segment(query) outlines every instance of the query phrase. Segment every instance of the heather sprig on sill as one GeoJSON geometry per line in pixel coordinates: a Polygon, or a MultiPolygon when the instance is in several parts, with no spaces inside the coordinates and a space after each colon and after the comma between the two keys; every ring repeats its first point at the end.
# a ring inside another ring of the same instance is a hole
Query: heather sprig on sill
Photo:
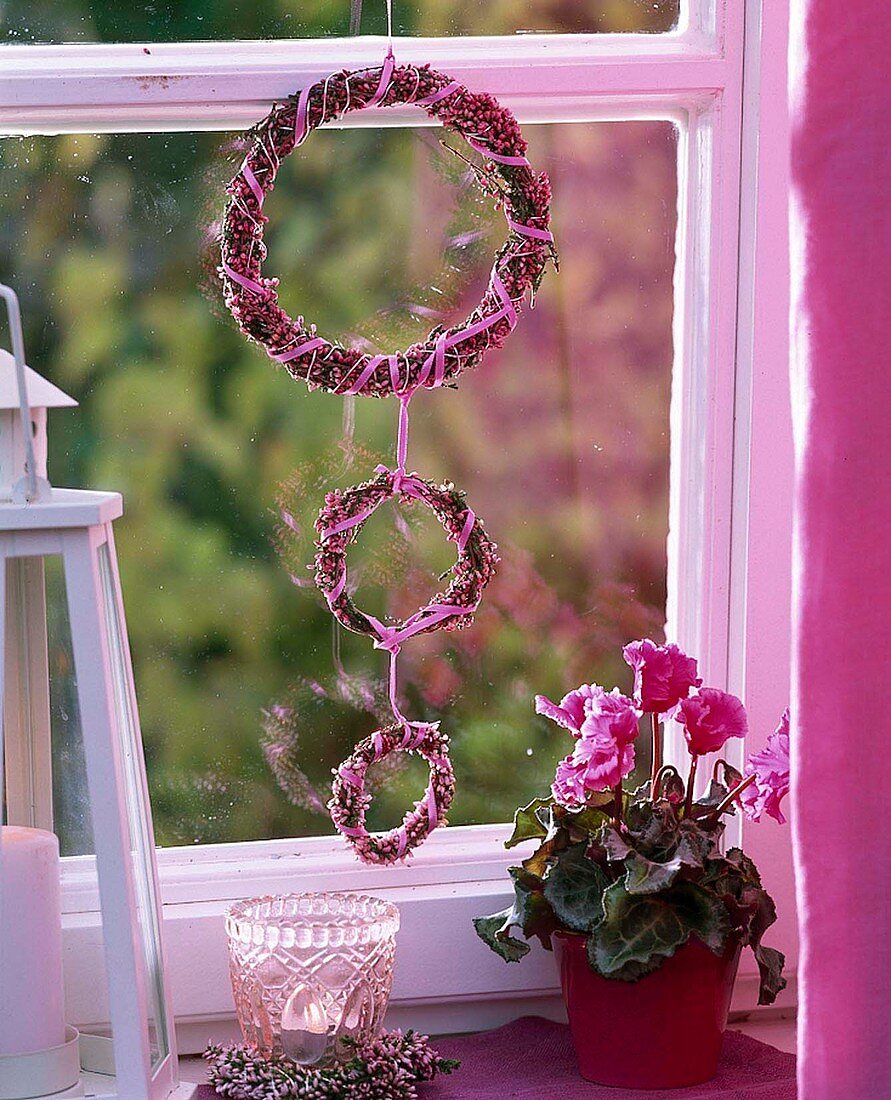
{"type": "Polygon", "coordinates": [[[375,1039],[366,1042],[344,1041],[354,1047],[353,1056],[347,1061],[328,1067],[303,1067],[280,1055],[266,1056],[249,1045],[209,1046],[203,1055],[209,1066],[208,1080],[218,1095],[235,1100],[418,1100],[417,1084],[433,1080],[436,1076],[453,1072],[459,1065],[458,1061],[441,1058],[431,1046],[428,1037],[409,1030],[404,1034],[399,1031],[384,1032],[375,1039]]]}

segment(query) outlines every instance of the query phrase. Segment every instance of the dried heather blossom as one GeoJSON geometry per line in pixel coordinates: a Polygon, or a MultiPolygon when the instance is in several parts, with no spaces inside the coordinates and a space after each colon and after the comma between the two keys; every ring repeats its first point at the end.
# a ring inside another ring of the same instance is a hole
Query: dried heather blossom
{"type": "Polygon", "coordinates": [[[440,1058],[430,1045],[428,1037],[412,1032],[384,1032],[375,1039],[361,1043],[352,1043],[355,1051],[349,1061],[328,1068],[302,1067],[280,1055],[266,1056],[247,1045],[209,1046],[203,1055],[209,1066],[208,1080],[218,1095],[235,1100],[418,1100],[417,1084],[432,1080],[438,1075],[451,1073],[459,1066],[457,1061],[440,1058]]]}

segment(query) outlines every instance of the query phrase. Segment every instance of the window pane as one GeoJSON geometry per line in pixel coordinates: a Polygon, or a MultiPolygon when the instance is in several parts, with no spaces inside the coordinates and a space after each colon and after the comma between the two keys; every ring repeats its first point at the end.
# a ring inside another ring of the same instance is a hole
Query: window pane
{"type": "MultiPolygon", "coordinates": [[[[109,42],[292,38],[348,35],[350,4],[345,0],[306,0],[299,5],[287,0],[163,0],[123,5],[101,0],[8,0],[0,5],[0,40],[19,42],[109,42]]],[[[394,0],[394,32],[400,35],[438,36],[472,34],[479,35],[542,32],[666,32],[678,22],[681,0],[537,0],[493,0],[489,4],[473,0],[394,0]]],[[[365,2],[361,29],[364,34],[381,34],[387,31],[384,0],[365,2]]]]}
{"type": "MultiPolygon", "coordinates": [[[[332,618],[309,582],[312,522],[327,488],[360,482],[393,453],[394,402],[358,401],[352,446],[344,446],[344,399],[305,391],[241,338],[207,282],[214,260],[201,257],[203,229],[218,213],[230,166],[215,135],[163,134],[6,139],[0,143],[0,262],[23,296],[30,364],[77,397],[82,407],[50,415],[51,473],[57,483],[120,489],[127,505],[117,538],[158,840],[168,845],[330,832],[324,808],[330,771],[378,723],[386,667],[367,639],[332,630],[332,618]],[[284,500],[301,533],[277,533],[278,486],[285,481],[284,500]],[[291,802],[277,785],[270,762],[287,782],[291,802]]],[[[617,648],[631,637],[661,632],[665,599],[671,334],[677,163],[676,132],[668,121],[527,126],[531,160],[551,174],[561,272],[547,275],[535,304],[506,345],[452,389],[419,394],[413,402],[410,465],[425,477],[450,479],[465,490],[504,558],[472,628],[412,640],[400,657],[400,682],[409,716],[441,720],[452,738],[458,784],[452,824],[509,819],[515,805],[546,788],[556,760],[570,750],[566,736],[531,712],[534,692],[558,695],[583,680],[631,686],[617,648]]],[[[283,305],[318,322],[324,332],[399,348],[428,330],[432,308],[448,323],[471,311],[504,225],[466,182],[463,162],[441,149],[435,129],[318,131],[282,171],[268,209],[269,272],[281,275],[283,305]]],[[[349,559],[363,609],[406,614],[433,594],[454,553],[433,521],[384,506],[368,523],[349,559]]],[[[396,761],[383,775],[370,823],[391,826],[424,785],[422,769],[396,761]]]]}

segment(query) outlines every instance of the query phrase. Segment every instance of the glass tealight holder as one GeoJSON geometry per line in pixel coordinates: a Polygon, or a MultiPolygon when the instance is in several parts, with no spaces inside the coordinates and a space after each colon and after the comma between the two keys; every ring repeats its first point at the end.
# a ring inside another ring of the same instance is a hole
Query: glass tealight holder
{"type": "Polygon", "coordinates": [[[304,1066],[350,1056],[345,1038],[366,1040],[379,1034],[391,991],[399,913],[396,905],[370,896],[348,893],[307,893],[250,899],[233,905],[226,916],[231,978],[238,1020],[246,1042],[266,1054],[279,1053],[304,1066]]]}

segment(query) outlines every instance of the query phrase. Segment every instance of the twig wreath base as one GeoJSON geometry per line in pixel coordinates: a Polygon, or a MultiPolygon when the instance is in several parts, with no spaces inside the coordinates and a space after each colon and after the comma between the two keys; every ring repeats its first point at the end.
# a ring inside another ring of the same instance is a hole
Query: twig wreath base
{"type": "Polygon", "coordinates": [[[329,492],[316,522],[318,536],[315,564],[315,580],[337,620],[350,631],[374,636],[376,647],[396,652],[403,641],[415,634],[466,627],[471,623],[483,591],[494,573],[498,560],[495,544],[490,540],[480,520],[466,504],[464,494],[448,484],[438,486],[417,476],[379,466],[374,479],[348,489],[329,492]],[[449,539],[457,544],[458,553],[448,587],[408,619],[393,626],[387,626],[356,607],[347,588],[346,549],[357,537],[366,521],[381,504],[394,497],[408,503],[418,501],[431,509],[445,530],[449,539]]]}
{"type": "Polygon", "coordinates": [[[354,1043],[354,1055],[344,1063],[322,1068],[301,1066],[280,1055],[265,1056],[249,1045],[209,1046],[203,1056],[208,1065],[208,1080],[218,1095],[234,1100],[418,1100],[417,1084],[454,1071],[460,1063],[439,1057],[426,1036],[412,1032],[389,1031],[365,1043],[354,1043]]]}
{"type": "Polygon", "coordinates": [[[365,863],[389,864],[402,859],[438,826],[446,824],[446,815],[454,794],[455,778],[448,752],[448,737],[440,731],[438,723],[403,723],[376,731],[357,745],[353,752],[335,771],[329,811],[334,825],[365,863]],[[401,826],[382,834],[370,834],[366,828],[366,815],[371,802],[365,783],[367,770],[372,764],[395,752],[412,752],[426,760],[430,768],[430,777],[424,795],[404,817],[401,826]]]}
{"type": "Polygon", "coordinates": [[[226,304],[244,334],[259,344],[297,380],[329,392],[379,397],[441,386],[478,363],[489,348],[501,346],[517,322],[518,311],[527,291],[534,295],[549,259],[557,261],[550,226],[550,184],[546,173],[536,174],[526,158],[527,144],[513,115],[488,94],[469,92],[464,86],[427,66],[396,66],[389,55],[383,66],[364,71],[334,73],[276,106],[246,135],[251,144],[240,169],[227,188],[229,198],[222,223],[220,277],[226,304]],[[263,212],[264,198],[272,190],[281,162],[317,127],[358,109],[415,103],[485,158],[485,165],[474,169],[479,185],[504,211],[510,234],[497,255],[483,299],[464,322],[450,328],[435,327],[424,341],[392,355],[373,355],[329,341],[301,317],[294,319],[278,304],[277,279],[262,275],[267,252],[263,237],[267,217],[263,212]]]}

